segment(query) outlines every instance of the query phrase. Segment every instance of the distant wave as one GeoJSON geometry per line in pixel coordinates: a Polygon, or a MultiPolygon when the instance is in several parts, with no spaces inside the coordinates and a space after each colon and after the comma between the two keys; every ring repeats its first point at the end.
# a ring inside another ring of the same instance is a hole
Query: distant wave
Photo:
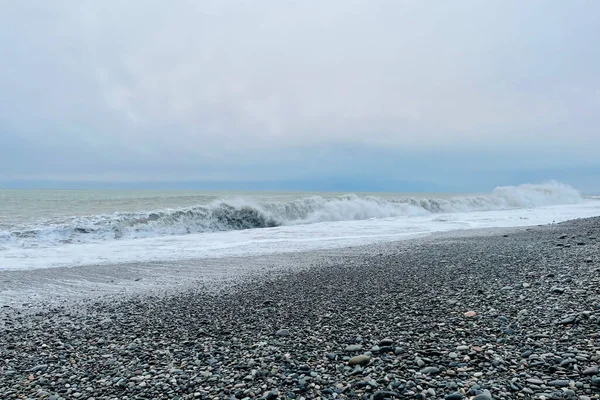
{"type": "Polygon", "coordinates": [[[0,232],[0,246],[34,247],[41,245],[136,238],[274,227],[283,225],[306,224],[335,221],[365,220],[375,218],[406,217],[433,214],[514,209],[578,203],[582,201],[580,193],[567,185],[555,181],[545,184],[532,184],[498,187],[491,194],[474,196],[430,197],[399,197],[393,199],[350,194],[334,198],[314,196],[287,202],[256,203],[242,199],[231,199],[183,209],[169,209],[137,213],[120,213],[72,218],[66,222],[59,224],[53,223],[23,227],[9,231],[0,232]]]}

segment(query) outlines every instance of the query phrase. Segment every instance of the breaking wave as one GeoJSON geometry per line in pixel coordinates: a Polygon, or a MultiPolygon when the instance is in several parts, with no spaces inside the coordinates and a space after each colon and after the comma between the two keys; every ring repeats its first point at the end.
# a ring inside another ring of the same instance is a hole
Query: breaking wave
{"type": "Polygon", "coordinates": [[[492,193],[486,195],[433,197],[407,197],[385,198],[374,196],[360,196],[352,194],[331,198],[312,196],[288,202],[272,202],[258,203],[240,199],[225,200],[205,205],[179,209],[169,209],[145,212],[74,217],[60,223],[52,222],[34,226],[21,226],[9,231],[0,232],[0,245],[16,245],[22,247],[33,247],[46,244],[73,243],[131,238],[139,238],[172,235],[275,227],[283,225],[306,224],[335,221],[365,220],[375,218],[406,217],[449,213],[514,209],[578,203],[582,201],[581,194],[570,186],[556,182],[546,184],[497,187],[492,193]]]}

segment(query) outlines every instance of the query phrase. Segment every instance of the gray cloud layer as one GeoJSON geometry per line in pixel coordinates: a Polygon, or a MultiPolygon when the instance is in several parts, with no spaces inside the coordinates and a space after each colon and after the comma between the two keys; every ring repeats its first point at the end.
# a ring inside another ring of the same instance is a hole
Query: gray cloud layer
{"type": "Polygon", "coordinates": [[[414,169],[432,170],[423,180],[442,175],[435,172],[452,166],[466,172],[474,166],[460,160],[479,159],[477,169],[498,169],[509,154],[514,168],[550,168],[598,165],[600,92],[600,56],[595,41],[600,35],[600,3],[589,1],[495,1],[427,2],[350,0],[325,2],[309,1],[115,1],[29,0],[0,2],[0,146],[0,164],[4,178],[35,177],[110,179],[144,178],[185,179],[275,179],[321,173],[353,173],[353,167],[377,174],[396,168],[395,175],[404,179],[413,177],[397,159],[408,157],[416,163],[414,169]],[[349,158],[347,149],[368,148],[365,152],[349,158]],[[376,149],[385,149],[385,161],[376,149]],[[482,159],[475,154],[492,154],[482,159]]]}

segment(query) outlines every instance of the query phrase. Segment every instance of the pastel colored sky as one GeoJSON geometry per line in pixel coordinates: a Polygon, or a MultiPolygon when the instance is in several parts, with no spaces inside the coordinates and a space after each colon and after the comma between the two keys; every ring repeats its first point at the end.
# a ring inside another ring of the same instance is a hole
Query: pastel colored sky
{"type": "Polygon", "coordinates": [[[0,1],[0,184],[34,186],[49,182],[106,182],[280,182],[281,189],[311,189],[310,181],[347,181],[347,190],[359,190],[379,181],[380,190],[404,190],[403,182],[424,182],[426,187],[465,191],[486,190],[497,185],[559,179],[586,191],[600,191],[600,53],[598,49],[600,2],[578,0],[414,1],[382,0],[282,1],[108,0],[98,1],[52,0],[0,1]]]}

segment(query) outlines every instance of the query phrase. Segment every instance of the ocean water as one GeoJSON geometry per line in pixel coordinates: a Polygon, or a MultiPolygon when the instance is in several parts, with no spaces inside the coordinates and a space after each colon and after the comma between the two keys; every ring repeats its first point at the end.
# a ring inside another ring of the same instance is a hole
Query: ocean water
{"type": "Polygon", "coordinates": [[[467,229],[537,225],[600,215],[600,198],[582,195],[570,186],[555,182],[501,187],[488,194],[460,195],[383,193],[371,194],[163,191],[79,190],[0,190],[0,270],[16,270],[154,261],[171,261],[281,253],[333,248],[399,240],[442,232],[467,229]]]}

